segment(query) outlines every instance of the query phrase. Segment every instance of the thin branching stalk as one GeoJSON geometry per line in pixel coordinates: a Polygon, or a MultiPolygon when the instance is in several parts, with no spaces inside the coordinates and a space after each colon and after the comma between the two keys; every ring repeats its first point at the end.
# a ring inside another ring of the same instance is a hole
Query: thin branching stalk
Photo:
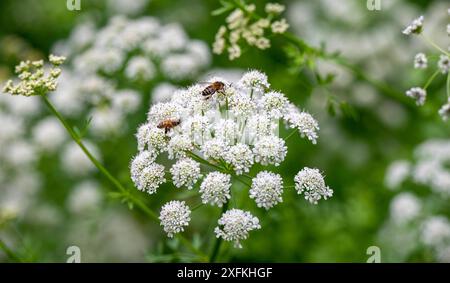
{"type": "Polygon", "coordinates": [[[286,141],[292,137],[298,130],[297,128],[292,131],[291,132],[284,140],[286,141]]]}
{"type": "Polygon", "coordinates": [[[436,70],[433,74],[428,80],[425,84],[423,88],[425,91],[429,86],[434,80],[440,72],[440,70],[436,70]]]}
{"type": "MultiPolygon", "coordinates": [[[[45,93],[40,97],[42,97],[46,105],[49,109],[58,119],[62,124],[72,138],[78,145],[89,159],[108,180],[121,192],[126,200],[132,203],[136,206],[143,212],[151,219],[158,223],[159,223],[159,219],[155,212],[148,207],[144,202],[135,196],[134,196],[112,175],[92,154],[86,147],[79,136],[72,128],[69,124],[64,118],[51,103],[45,93]]],[[[179,239],[185,244],[187,248],[203,259],[207,258],[202,252],[191,244],[187,239],[180,235],[179,234],[179,239]]]]}
{"type": "Polygon", "coordinates": [[[446,90],[447,96],[450,100],[450,71],[447,76],[446,86],[446,90]]]}
{"type": "Polygon", "coordinates": [[[447,56],[450,56],[450,53],[447,52],[434,42],[422,33],[422,37],[426,43],[427,43],[436,49],[440,52],[447,56]]]}
{"type": "MultiPolygon", "coordinates": [[[[211,263],[215,262],[219,254],[221,245],[223,241],[222,238],[223,237],[216,237],[215,240],[213,248],[210,255],[209,262],[211,263]]],[[[228,207],[229,201],[223,205],[221,214],[225,213],[228,207]]]]}

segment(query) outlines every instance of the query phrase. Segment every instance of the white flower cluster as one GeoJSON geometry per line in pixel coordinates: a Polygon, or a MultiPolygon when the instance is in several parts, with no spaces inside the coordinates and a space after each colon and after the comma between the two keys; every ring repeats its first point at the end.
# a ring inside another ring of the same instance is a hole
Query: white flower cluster
{"type": "Polygon", "coordinates": [[[180,201],[171,201],[164,205],[161,210],[159,218],[163,227],[164,227],[164,231],[168,234],[168,237],[173,237],[174,234],[184,231],[184,227],[189,225],[190,220],[190,216],[191,212],[188,206],[184,202],[180,201]]]}
{"type": "Polygon", "coordinates": [[[446,217],[442,216],[433,216],[428,219],[423,223],[422,230],[421,240],[422,240],[424,244],[437,248],[438,249],[443,247],[441,246],[448,246],[450,243],[450,221],[446,217]]]}
{"type": "Polygon", "coordinates": [[[66,54],[72,63],[61,78],[60,86],[52,98],[53,103],[66,115],[73,117],[84,113],[85,109],[92,109],[86,114],[92,118],[89,128],[94,135],[105,138],[112,134],[121,134],[126,128],[125,120],[127,115],[136,111],[140,104],[143,96],[142,89],[150,89],[156,79],[164,78],[168,80],[185,82],[194,78],[209,64],[211,55],[208,46],[204,42],[190,39],[179,24],[162,24],[154,17],[145,17],[134,19],[128,19],[122,16],[115,16],[103,27],[97,30],[94,24],[83,24],[76,28],[69,39],[56,45],[55,49],[66,54]],[[117,82],[116,77],[122,77],[126,80],[117,82]],[[94,108],[86,107],[85,104],[96,106],[94,108]]]}
{"type": "Polygon", "coordinates": [[[388,168],[386,172],[385,179],[385,184],[387,188],[393,189],[398,187],[410,176],[411,166],[410,162],[406,160],[399,160],[391,163],[388,168]]]}
{"type": "Polygon", "coordinates": [[[230,192],[231,184],[231,175],[225,174],[218,172],[210,172],[203,181],[200,187],[201,198],[203,203],[207,203],[221,207],[231,198],[230,192]]]}
{"type": "Polygon", "coordinates": [[[283,5],[276,3],[269,3],[264,7],[267,14],[266,18],[259,18],[255,20],[252,16],[256,8],[254,4],[247,5],[236,9],[226,18],[226,24],[220,27],[215,37],[215,41],[213,44],[213,52],[217,54],[222,54],[226,49],[230,60],[233,60],[241,56],[241,49],[240,42],[245,41],[249,46],[254,46],[260,49],[266,49],[270,47],[270,41],[266,34],[266,30],[270,30],[272,34],[283,33],[290,27],[285,18],[275,21],[274,18],[279,16],[283,12],[285,8],[283,5]]]}
{"type": "Polygon", "coordinates": [[[306,167],[298,173],[294,178],[295,182],[295,187],[299,195],[300,194],[304,194],[305,199],[309,201],[314,204],[317,204],[319,200],[323,198],[325,200],[333,195],[333,190],[328,187],[325,183],[324,178],[318,169],[313,169],[306,167]]]}
{"type": "Polygon", "coordinates": [[[261,228],[258,218],[255,217],[249,212],[238,209],[231,209],[224,213],[218,221],[219,227],[215,227],[215,232],[217,237],[221,237],[225,240],[234,242],[235,247],[239,248],[243,247],[242,246],[239,241],[247,239],[250,231],[261,228]],[[224,226],[221,229],[220,226],[224,226]]]}
{"type": "Polygon", "coordinates": [[[423,26],[424,18],[425,17],[421,16],[420,17],[414,20],[403,30],[403,34],[407,35],[416,34],[421,34],[423,30],[423,26]]]}
{"type": "MultiPolygon", "coordinates": [[[[131,178],[138,189],[153,194],[161,184],[166,181],[164,167],[154,162],[163,154],[175,162],[170,169],[171,181],[174,186],[193,190],[198,187],[202,203],[222,207],[227,204],[232,195],[232,185],[234,180],[249,186],[249,195],[256,203],[258,207],[269,209],[282,201],[283,181],[280,175],[267,171],[256,172],[256,178],[249,175],[254,164],[279,166],[284,160],[287,154],[287,147],[284,139],[280,138],[277,131],[280,118],[290,129],[316,144],[318,125],[317,121],[309,114],[300,110],[292,104],[284,94],[271,90],[266,74],[256,71],[250,71],[242,75],[238,82],[231,83],[221,78],[215,77],[209,79],[206,85],[194,85],[186,89],[175,90],[168,101],[156,103],[150,107],[147,122],[140,126],[137,132],[138,148],[140,152],[131,163],[131,178]],[[250,185],[241,178],[252,180],[250,185]],[[215,85],[223,85],[219,88],[211,90],[215,85]],[[212,172],[206,171],[212,169],[217,170],[212,172]]],[[[326,186],[324,180],[317,169],[304,168],[296,178],[299,193],[305,192],[305,198],[315,204],[319,199],[331,197],[333,191],[326,186]],[[302,175],[305,170],[317,171],[318,175],[310,174],[302,175]]],[[[237,227],[248,224],[240,223],[227,224],[233,215],[233,221],[244,220],[250,216],[235,211],[222,217],[225,228],[218,235],[227,240],[237,241],[246,238],[248,230],[243,235],[237,227]],[[239,231],[240,235],[228,235],[239,231]]],[[[255,227],[255,217],[247,221],[255,227]]]]}
{"type": "Polygon", "coordinates": [[[155,153],[148,151],[142,151],[134,158],[131,164],[131,177],[137,188],[142,191],[146,191],[150,194],[156,193],[157,188],[166,181],[165,176],[165,170],[164,166],[154,163],[155,157],[155,153]]]}
{"type": "Polygon", "coordinates": [[[170,171],[172,175],[172,180],[175,186],[178,187],[186,186],[188,189],[192,189],[194,185],[201,176],[200,171],[200,164],[197,162],[189,158],[184,158],[186,159],[181,159],[171,167],[170,171]]]}
{"type": "Polygon", "coordinates": [[[56,118],[52,117],[48,117],[39,121],[33,128],[32,133],[32,137],[33,141],[42,151],[49,152],[54,152],[64,143],[67,138],[67,134],[64,128],[56,118]]]}
{"type": "MultiPolygon", "coordinates": [[[[37,169],[37,162],[40,156],[41,147],[30,139],[28,135],[34,127],[34,121],[38,120],[42,105],[39,97],[30,97],[6,95],[0,94],[0,184],[1,189],[0,206],[0,222],[20,217],[26,217],[31,214],[31,210],[42,186],[42,175],[37,169]]],[[[56,139],[60,138],[55,136],[56,139]]]]}
{"type": "Polygon", "coordinates": [[[426,98],[426,96],[427,94],[425,89],[418,87],[414,87],[412,88],[406,92],[406,96],[407,96],[415,100],[417,105],[420,106],[424,105],[426,98]]]}
{"type": "MultiPolygon", "coordinates": [[[[60,160],[61,169],[65,170],[68,175],[75,177],[83,177],[87,174],[92,172],[95,168],[79,147],[74,142],[68,142],[69,136],[57,118],[44,115],[42,109],[43,104],[39,95],[48,95],[48,91],[53,91],[60,73],[59,65],[65,61],[64,57],[49,55],[49,68],[42,60],[32,62],[28,61],[20,63],[16,69],[22,81],[15,86],[17,91],[12,91],[14,95],[0,95],[0,102],[0,153],[0,182],[5,189],[0,206],[0,215],[7,214],[12,218],[23,214],[30,206],[35,204],[36,192],[42,185],[45,175],[39,168],[40,162],[50,157],[54,160],[60,160]]],[[[51,220],[46,220],[46,211],[52,211],[43,206],[34,208],[37,213],[31,213],[28,217],[49,223],[57,222],[57,217],[50,217],[51,220]]],[[[75,201],[68,205],[78,213],[89,205],[89,201],[82,200],[82,202],[74,205],[75,201]]],[[[96,158],[100,158],[99,150],[87,140],[83,140],[86,146],[96,158]]],[[[73,199],[84,198],[95,199],[84,190],[73,199]]]]}
{"type": "Polygon", "coordinates": [[[210,55],[207,47],[203,42],[189,39],[182,27],[177,24],[162,25],[156,18],[145,17],[132,20],[120,16],[116,16],[110,20],[109,24],[96,32],[96,36],[88,49],[74,58],[75,68],[82,72],[97,72],[114,73],[124,68],[126,77],[132,80],[143,80],[148,81],[154,79],[159,72],[165,77],[176,80],[190,79],[209,63],[210,55]]]}
{"type": "Polygon", "coordinates": [[[440,55],[440,57],[438,63],[438,67],[442,74],[447,74],[449,72],[450,68],[450,59],[448,55],[440,55]]]}
{"type": "Polygon", "coordinates": [[[446,167],[450,159],[450,140],[432,140],[429,140],[418,146],[415,151],[415,162],[402,161],[400,162],[394,162],[392,166],[390,166],[386,174],[386,185],[392,188],[398,188],[405,180],[409,179],[418,184],[431,187],[432,191],[446,197],[450,197],[450,170],[446,167]]]}
{"type": "Polygon", "coordinates": [[[414,68],[419,69],[426,69],[428,65],[428,60],[425,54],[423,53],[417,53],[414,59],[414,68]]]}
{"type": "Polygon", "coordinates": [[[439,112],[438,112],[440,116],[441,116],[444,121],[447,121],[449,119],[450,115],[450,97],[447,102],[440,108],[439,112]]]}
{"type": "Polygon", "coordinates": [[[392,199],[390,205],[390,219],[383,225],[382,233],[388,232],[388,241],[398,237],[397,243],[403,248],[401,254],[404,258],[413,253],[418,241],[429,251],[436,261],[443,262],[448,262],[450,258],[448,253],[450,249],[450,222],[446,213],[448,206],[448,199],[450,195],[450,172],[448,165],[450,158],[450,140],[443,140],[433,139],[425,142],[414,149],[415,161],[411,162],[404,160],[396,161],[391,164],[386,172],[385,183],[390,189],[399,189],[406,180],[431,189],[429,194],[422,192],[420,198],[411,192],[401,192],[392,199]]]}
{"type": "Polygon", "coordinates": [[[252,181],[252,185],[250,191],[250,198],[254,199],[258,207],[262,207],[267,210],[273,207],[278,203],[282,202],[283,181],[280,175],[270,172],[264,171],[259,173],[252,181]]]}
{"type": "MultiPolygon", "coordinates": [[[[440,52],[439,59],[437,63],[437,68],[440,73],[444,75],[448,74],[450,69],[450,57],[449,52],[440,47],[429,39],[425,40],[434,47],[440,52]]],[[[427,93],[426,94],[426,89],[436,76],[437,73],[431,77],[424,88],[418,87],[414,87],[405,92],[407,96],[413,98],[418,106],[424,105],[427,93]]],[[[403,32],[403,33],[408,35],[413,34],[421,34],[423,30],[423,23],[424,17],[422,16],[412,22],[403,32]]],[[[417,53],[414,59],[414,67],[417,69],[426,69],[428,66],[428,61],[427,56],[423,53],[417,53]]],[[[450,114],[450,103],[448,102],[442,106],[438,112],[444,121],[447,121],[450,114]]],[[[450,97],[450,92],[446,94],[450,97]]],[[[449,26],[447,26],[447,31],[448,33],[449,26]]]]}
{"type": "Polygon", "coordinates": [[[410,192],[401,192],[392,199],[390,205],[390,217],[385,223],[380,231],[382,246],[397,247],[393,253],[396,258],[392,258],[389,260],[403,261],[417,251],[417,242],[420,242],[422,247],[426,249],[427,253],[432,255],[437,262],[448,262],[450,258],[449,256],[450,244],[450,222],[444,214],[436,214],[437,211],[448,208],[446,201],[441,203],[436,201],[433,195],[427,197],[422,196],[420,198],[410,192]],[[433,203],[433,207],[430,211],[429,202],[433,203]]]}
{"type": "MultiPolygon", "coordinates": [[[[62,149],[61,157],[61,163],[62,167],[68,175],[78,177],[85,176],[89,173],[95,170],[95,166],[93,164],[85,154],[76,143],[71,142],[64,145],[62,149]]],[[[94,144],[87,140],[84,140],[83,142],[90,152],[98,159],[100,159],[101,155],[98,148],[94,144]]]]}
{"type": "Polygon", "coordinates": [[[7,82],[2,91],[14,95],[30,96],[39,95],[45,95],[50,92],[56,90],[57,84],[57,80],[61,73],[61,69],[58,67],[65,61],[65,57],[60,56],[50,55],[49,60],[52,66],[49,70],[46,70],[44,66],[44,60],[32,61],[23,61],[18,65],[16,66],[15,71],[20,81],[16,84],[11,80],[7,81],[7,82]]]}
{"type": "Polygon", "coordinates": [[[92,211],[99,208],[102,200],[102,194],[100,190],[100,186],[94,181],[90,180],[85,180],[79,184],[74,187],[68,199],[67,204],[68,207],[71,212],[77,214],[81,214],[92,211]]]}
{"type": "Polygon", "coordinates": [[[419,198],[417,198],[414,194],[407,192],[403,192],[394,197],[390,204],[390,216],[392,220],[398,223],[406,223],[415,219],[419,216],[422,208],[422,204],[419,198]]]}
{"type": "MultiPolygon", "coordinates": [[[[16,85],[10,81],[4,91],[10,91],[11,96],[2,96],[0,100],[0,120],[3,125],[0,130],[0,161],[8,167],[21,167],[30,170],[36,170],[35,166],[43,156],[60,154],[59,157],[62,167],[68,175],[77,177],[84,176],[93,171],[95,167],[76,143],[66,143],[69,136],[57,118],[39,115],[41,106],[39,97],[28,97],[42,95],[53,95],[56,87],[62,80],[60,65],[67,59],[62,56],[49,55],[50,68],[46,67],[43,60],[21,62],[16,68],[20,82],[16,85]],[[31,135],[27,135],[28,131],[31,135]]],[[[84,143],[97,159],[102,158],[99,149],[85,139],[84,143]]]]}
{"type": "Polygon", "coordinates": [[[287,153],[287,148],[284,140],[275,136],[267,136],[261,138],[255,142],[253,151],[255,156],[255,161],[260,163],[263,165],[273,164],[277,166],[283,161],[287,153]]]}

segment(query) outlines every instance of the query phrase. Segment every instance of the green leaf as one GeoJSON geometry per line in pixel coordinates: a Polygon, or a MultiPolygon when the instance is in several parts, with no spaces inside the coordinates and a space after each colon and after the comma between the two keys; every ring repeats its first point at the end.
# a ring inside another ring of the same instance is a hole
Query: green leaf
{"type": "Polygon", "coordinates": [[[91,123],[93,117],[92,116],[90,117],[84,121],[82,129],[80,130],[79,137],[82,138],[86,136],[88,130],[91,123]]]}

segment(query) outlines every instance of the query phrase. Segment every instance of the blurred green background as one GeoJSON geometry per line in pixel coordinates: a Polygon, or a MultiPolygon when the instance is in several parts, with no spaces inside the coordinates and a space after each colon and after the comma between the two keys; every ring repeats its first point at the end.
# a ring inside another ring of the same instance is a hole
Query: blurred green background
{"type": "MultiPolygon", "coordinates": [[[[288,143],[289,152],[285,161],[277,170],[290,179],[304,166],[320,168],[325,174],[328,185],[334,189],[334,197],[315,206],[310,204],[292,191],[285,191],[284,202],[267,212],[249,201],[241,208],[251,210],[262,222],[262,229],[252,233],[241,251],[225,244],[219,261],[254,262],[367,262],[366,249],[371,246],[381,247],[381,261],[431,262],[440,260],[435,253],[417,239],[407,253],[401,245],[392,245],[391,236],[381,237],[380,232],[389,220],[391,200],[399,192],[386,188],[385,181],[387,169],[392,162],[399,159],[413,160],[416,146],[430,139],[449,139],[450,125],[442,121],[436,112],[445,101],[445,76],[438,77],[429,88],[427,104],[419,109],[403,92],[413,86],[423,84],[431,74],[432,70],[419,72],[411,67],[414,56],[418,51],[433,53],[429,47],[401,34],[401,30],[415,17],[424,14],[438,26],[438,19],[443,19],[442,31],[434,30],[438,42],[448,47],[449,41],[444,29],[448,21],[446,1],[398,1],[382,0],[381,11],[368,11],[365,1],[311,1],[279,1],[287,6],[285,15],[291,26],[290,30],[317,47],[322,43],[329,50],[341,52],[361,72],[355,73],[320,59],[316,63],[318,76],[309,70],[300,68],[285,52],[290,45],[280,38],[272,38],[272,48],[267,50],[247,49],[239,59],[230,62],[226,56],[213,55],[210,65],[203,70],[204,75],[212,70],[240,72],[250,69],[258,69],[266,73],[272,86],[286,94],[289,99],[314,115],[321,126],[318,145],[314,146],[302,139],[292,138],[288,143]]],[[[82,178],[67,174],[61,167],[62,149],[49,154],[34,154],[32,168],[21,166],[12,169],[2,158],[8,159],[5,144],[0,143],[0,193],[0,236],[5,246],[0,252],[0,262],[18,261],[35,262],[66,262],[66,248],[73,245],[80,246],[83,261],[132,261],[193,261],[189,255],[178,253],[182,244],[175,240],[167,240],[161,228],[136,209],[131,209],[108,196],[110,183],[94,170],[82,178]],[[85,179],[94,182],[100,193],[74,196],[72,191],[85,179]],[[95,197],[94,206],[74,213],[70,203],[88,201],[95,197]],[[29,193],[16,193],[34,185],[39,188],[29,193]],[[2,196],[14,194],[12,205],[2,196]]],[[[123,14],[132,19],[148,16],[156,17],[163,23],[179,23],[191,39],[202,40],[211,47],[217,29],[224,22],[225,14],[214,18],[210,12],[220,7],[219,1],[199,0],[140,0],[134,9],[120,0],[81,0],[81,11],[69,11],[62,0],[1,0],[0,5],[0,82],[4,81],[13,75],[13,68],[20,60],[41,58],[49,54],[61,40],[69,38],[76,27],[88,22],[101,29],[114,15],[123,14]]],[[[161,76],[149,83],[132,83],[113,77],[119,87],[133,87],[143,99],[138,111],[127,116],[123,132],[103,138],[88,135],[88,139],[101,151],[102,162],[122,181],[132,188],[129,176],[129,162],[137,150],[134,135],[139,124],[144,121],[151,101],[151,90],[158,84],[168,80],[161,76]]],[[[213,239],[213,228],[220,213],[220,208],[203,207],[192,214],[193,221],[185,234],[207,252],[213,239]]],[[[450,210],[445,198],[436,197],[428,186],[408,182],[399,189],[413,192],[424,201],[431,201],[433,209],[421,211],[422,216],[436,214],[450,217],[450,210]]],[[[49,114],[45,108],[38,105],[39,110],[24,116],[21,139],[30,141],[34,125],[49,114]]],[[[140,195],[157,212],[163,203],[181,195],[171,187],[163,187],[157,195],[140,195]]],[[[1,102],[0,126],[6,131],[7,113],[10,102],[1,102]]],[[[71,123],[82,127],[88,115],[71,116],[71,123]]],[[[179,86],[187,86],[202,77],[200,73],[197,77],[175,82],[179,86]]],[[[421,225],[417,221],[410,229],[421,230],[421,225]]],[[[262,7],[267,1],[251,1],[262,7]]]]}

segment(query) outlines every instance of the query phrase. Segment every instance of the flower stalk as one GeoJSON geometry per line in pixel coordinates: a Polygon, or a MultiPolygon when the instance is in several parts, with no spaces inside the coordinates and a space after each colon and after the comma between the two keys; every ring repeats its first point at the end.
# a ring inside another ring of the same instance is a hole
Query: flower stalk
{"type": "MultiPolygon", "coordinates": [[[[119,191],[125,199],[135,205],[151,219],[158,223],[159,221],[158,216],[141,200],[132,194],[110,173],[92,154],[86,147],[79,136],[72,128],[69,124],[64,118],[57,110],[49,100],[46,94],[41,94],[42,99],[43,97],[44,102],[49,109],[58,119],[73,139],[82,150],[89,159],[98,169],[119,191]]],[[[182,235],[178,235],[178,237],[183,243],[187,248],[197,255],[201,259],[205,259],[205,255],[201,251],[195,247],[182,235]]]]}
{"type": "MultiPolygon", "coordinates": [[[[211,254],[209,258],[209,262],[211,263],[215,262],[219,254],[221,246],[223,241],[221,237],[216,237],[214,243],[212,251],[211,249],[211,254]]],[[[223,205],[221,215],[226,212],[226,211],[228,207],[229,201],[223,205]]]]}

